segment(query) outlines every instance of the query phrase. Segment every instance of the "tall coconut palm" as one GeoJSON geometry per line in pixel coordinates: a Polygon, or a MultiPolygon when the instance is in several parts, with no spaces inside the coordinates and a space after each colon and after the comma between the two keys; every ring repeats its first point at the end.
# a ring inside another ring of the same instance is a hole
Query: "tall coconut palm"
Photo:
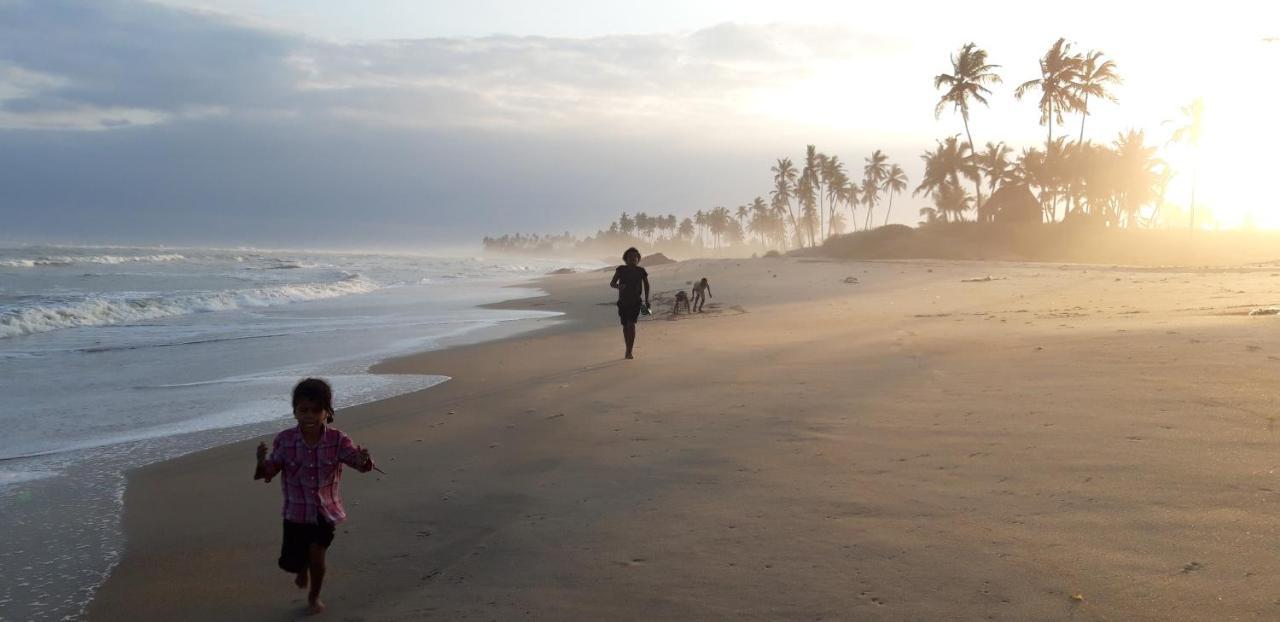
{"type": "Polygon", "coordinates": [[[882,187],[889,196],[889,201],[884,222],[887,227],[892,210],[894,195],[906,191],[908,180],[903,170],[897,163],[891,165],[883,183],[882,187]]]}
{"type": "Polygon", "coordinates": [[[775,208],[785,209],[785,213],[789,216],[792,225],[798,232],[799,226],[791,206],[791,201],[797,177],[797,172],[794,165],[789,158],[779,158],[771,170],[774,174],[774,189],[771,193],[775,208]]]}
{"type": "MultiPolygon", "coordinates": [[[[947,88],[935,107],[935,118],[939,117],[944,108],[949,105],[960,112],[971,152],[976,152],[976,145],[973,141],[969,126],[970,99],[988,106],[985,96],[991,93],[985,85],[999,83],[1003,80],[993,71],[1000,66],[987,63],[987,52],[971,42],[963,45],[958,54],[951,55],[952,73],[935,75],[934,82],[935,89],[947,88]]],[[[980,180],[975,180],[978,202],[981,203],[980,180]]]]}
{"type": "Polygon", "coordinates": [[[1061,125],[1064,121],[1064,113],[1081,109],[1083,104],[1076,90],[1083,60],[1079,55],[1071,54],[1071,44],[1060,37],[1039,62],[1042,77],[1024,82],[1015,89],[1015,97],[1020,100],[1030,91],[1039,90],[1041,94],[1038,106],[1041,113],[1040,124],[1049,126],[1046,146],[1053,141],[1053,125],[1055,121],[1061,125]]]}
{"type": "Polygon", "coordinates": [[[618,222],[621,231],[625,236],[630,236],[635,229],[636,225],[635,220],[630,217],[626,212],[623,212],[618,222]]]}
{"type": "Polygon", "coordinates": [[[845,220],[843,214],[833,211],[830,223],[830,234],[833,236],[844,233],[845,227],[845,220]]]}
{"type": "Polygon", "coordinates": [[[815,144],[806,145],[805,163],[800,173],[800,180],[797,186],[797,194],[801,207],[801,219],[806,220],[809,231],[809,235],[811,246],[815,235],[812,227],[820,225],[821,180],[820,175],[822,160],[825,156],[817,152],[815,144]]]}
{"type": "Polygon", "coordinates": [[[858,182],[847,178],[844,193],[845,200],[850,212],[850,224],[853,231],[857,231],[857,222],[856,209],[861,200],[861,189],[858,182]]]}
{"type": "Polygon", "coordinates": [[[1113,144],[1118,182],[1116,190],[1121,193],[1119,209],[1125,216],[1126,225],[1133,228],[1138,222],[1138,211],[1145,205],[1151,204],[1158,199],[1163,176],[1164,162],[1156,156],[1157,147],[1145,145],[1145,133],[1141,130],[1131,130],[1119,135],[1113,144]]]}
{"type": "Polygon", "coordinates": [[[925,163],[924,177],[913,193],[917,195],[923,193],[934,198],[946,182],[959,188],[961,176],[971,180],[978,178],[978,171],[967,144],[959,142],[958,136],[952,136],[938,142],[935,150],[926,152],[921,157],[925,163]]]}
{"type": "Polygon", "coordinates": [[[1180,108],[1181,117],[1179,123],[1172,136],[1172,141],[1189,144],[1193,152],[1192,182],[1189,209],[1189,226],[1192,231],[1195,227],[1195,219],[1196,199],[1200,153],[1199,147],[1203,128],[1204,102],[1202,98],[1197,98],[1191,103],[1180,108]]]}
{"type": "MultiPolygon", "coordinates": [[[[820,170],[826,201],[827,221],[835,214],[837,200],[844,194],[844,186],[847,180],[844,171],[844,164],[840,161],[838,156],[828,156],[822,155],[820,159],[820,170]]],[[[826,233],[822,232],[824,238],[826,233]]]]}
{"type": "Polygon", "coordinates": [[[1080,100],[1081,126],[1079,140],[1083,145],[1085,122],[1090,113],[1089,106],[1090,97],[1108,100],[1114,103],[1118,99],[1109,91],[1108,86],[1121,84],[1123,81],[1118,72],[1116,64],[1111,60],[1103,60],[1103,53],[1099,51],[1090,51],[1081,61],[1078,78],[1074,88],[1080,100]]]}
{"type": "Polygon", "coordinates": [[[865,159],[864,174],[864,180],[862,190],[863,201],[869,207],[864,228],[869,229],[872,219],[872,214],[879,199],[879,193],[884,180],[888,174],[887,155],[877,148],[872,155],[865,159]]]}
{"type": "Polygon", "coordinates": [[[761,247],[765,246],[765,236],[769,231],[771,227],[769,209],[762,197],[756,196],[749,207],[751,215],[748,225],[748,229],[760,237],[761,247]]]}
{"type": "Polygon", "coordinates": [[[988,142],[984,151],[980,152],[976,155],[976,164],[982,171],[987,179],[989,192],[993,194],[1002,185],[1009,182],[1013,176],[1013,165],[1009,159],[1012,154],[1012,150],[1002,142],[997,144],[988,142]]]}
{"type": "Polygon", "coordinates": [[[745,222],[750,213],[750,207],[744,204],[737,207],[735,214],[740,226],[745,226],[745,222]]]}
{"type": "MultiPolygon", "coordinates": [[[[818,218],[816,178],[816,174],[813,169],[806,168],[800,177],[795,190],[801,208],[799,220],[803,232],[807,235],[810,247],[815,244],[815,229],[818,224],[818,218]]],[[[804,237],[800,234],[798,229],[797,236],[803,241],[804,237]]]]}
{"type": "Polygon", "coordinates": [[[677,232],[681,239],[691,241],[695,234],[695,225],[692,219],[686,216],[680,223],[677,232]]]}
{"type": "Polygon", "coordinates": [[[936,210],[943,215],[945,220],[952,221],[964,221],[963,214],[970,209],[973,200],[963,188],[958,184],[949,181],[942,184],[939,190],[933,197],[936,210]]]}

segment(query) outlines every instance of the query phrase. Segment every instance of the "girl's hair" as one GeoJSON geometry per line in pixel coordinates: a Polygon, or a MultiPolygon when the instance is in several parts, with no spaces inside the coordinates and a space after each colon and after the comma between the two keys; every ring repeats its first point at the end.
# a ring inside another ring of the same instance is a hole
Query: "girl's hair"
{"type": "Polygon", "coordinates": [[[706,277],[702,277],[700,283],[703,284],[707,284],[708,282],[707,278],[706,277]]]}
{"type": "Polygon", "coordinates": [[[625,262],[628,256],[634,253],[639,261],[641,253],[636,247],[632,247],[623,252],[623,261],[625,262]]]}
{"type": "Polygon", "coordinates": [[[292,394],[292,405],[295,409],[301,401],[306,400],[319,405],[328,415],[326,422],[331,424],[334,419],[334,410],[332,404],[332,388],[326,381],[318,378],[305,378],[294,387],[292,394]]]}

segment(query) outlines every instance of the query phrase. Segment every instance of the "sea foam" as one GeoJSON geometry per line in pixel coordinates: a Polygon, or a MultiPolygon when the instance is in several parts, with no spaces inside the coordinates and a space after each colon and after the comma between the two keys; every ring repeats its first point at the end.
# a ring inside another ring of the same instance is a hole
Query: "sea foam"
{"type": "Polygon", "coordinates": [[[185,255],[175,254],[152,254],[154,255],[136,256],[98,255],[94,256],[53,256],[28,259],[4,260],[0,262],[0,267],[7,267],[26,268],[68,266],[78,264],[119,264],[136,262],[143,263],[153,263],[177,261],[182,261],[186,259],[185,255]]]}
{"type": "Polygon", "coordinates": [[[263,307],[367,293],[380,289],[379,284],[356,275],[340,281],[327,283],[306,283],[238,290],[148,297],[114,297],[96,296],[73,302],[31,306],[0,312],[0,339],[69,328],[120,324],[174,317],[194,313],[231,310],[249,307],[263,307]]]}

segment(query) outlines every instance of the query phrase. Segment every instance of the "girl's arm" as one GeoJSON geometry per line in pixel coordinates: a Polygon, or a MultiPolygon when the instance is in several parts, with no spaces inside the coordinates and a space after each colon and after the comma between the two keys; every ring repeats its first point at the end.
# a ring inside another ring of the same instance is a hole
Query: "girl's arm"
{"type": "Polygon", "coordinates": [[[645,306],[649,306],[650,292],[650,286],[649,281],[646,274],[643,278],[643,282],[644,302],[645,306]]]}
{"type": "Polygon", "coordinates": [[[257,449],[257,465],[254,474],[254,480],[261,479],[269,483],[274,476],[281,470],[282,461],[276,459],[278,450],[279,442],[277,440],[273,442],[273,450],[269,458],[266,443],[260,443],[257,449]]]}
{"type": "Polygon", "coordinates": [[[711,293],[711,289],[709,283],[708,283],[706,287],[706,291],[708,298],[709,298],[713,297],[711,293]]]}
{"type": "Polygon", "coordinates": [[[615,269],[615,273],[610,282],[610,287],[616,289],[619,287],[619,282],[620,278],[619,272],[615,269]]]}
{"type": "Polygon", "coordinates": [[[361,448],[356,446],[351,439],[344,434],[340,440],[339,451],[339,460],[343,463],[360,472],[368,472],[377,468],[367,449],[361,448]]]}

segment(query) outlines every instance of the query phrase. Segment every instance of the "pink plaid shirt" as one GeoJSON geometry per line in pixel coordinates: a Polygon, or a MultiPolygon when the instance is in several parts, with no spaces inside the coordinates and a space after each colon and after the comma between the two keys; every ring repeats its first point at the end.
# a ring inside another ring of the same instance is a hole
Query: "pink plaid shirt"
{"type": "Polygon", "coordinates": [[[277,473],[283,472],[281,483],[284,500],[282,512],[284,519],[291,522],[315,524],[322,518],[335,525],[346,518],[339,491],[343,463],[363,473],[374,469],[372,460],[364,464],[354,443],[346,434],[334,428],[326,426],[318,443],[314,446],[307,445],[299,428],[295,427],[281,432],[275,437],[272,449],[255,477],[269,482],[277,473]]]}

